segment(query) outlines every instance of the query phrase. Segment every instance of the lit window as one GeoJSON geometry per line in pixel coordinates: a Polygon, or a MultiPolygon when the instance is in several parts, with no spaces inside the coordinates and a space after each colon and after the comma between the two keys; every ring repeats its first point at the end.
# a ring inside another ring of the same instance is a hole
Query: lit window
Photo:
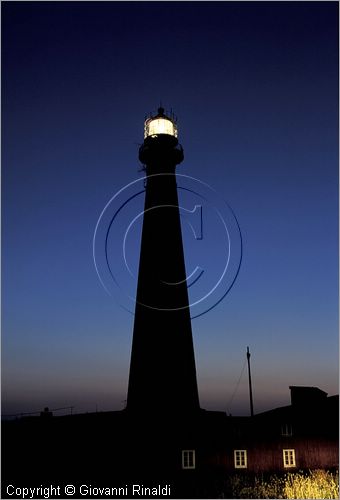
{"type": "Polygon", "coordinates": [[[283,424],[281,427],[281,435],[284,436],[292,436],[292,425],[290,424],[283,424]]]}
{"type": "Polygon", "coordinates": [[[289,467],[294,467],[296,466],[295,457],[295,450],[293,449],[284,449],[283,452],[283,461],[284,467],[288,468],[289,467]]]}
{"type": "Polygon", "coordinates": [[[247,451],[245,450],[234,450],[234,462],[235,468],[247,468],[247,451]]]}
{"type": "Polygon", "coordinates": [[[182,450],[182,468],[185,469],[195,469],[195,450],[182,450]]]}

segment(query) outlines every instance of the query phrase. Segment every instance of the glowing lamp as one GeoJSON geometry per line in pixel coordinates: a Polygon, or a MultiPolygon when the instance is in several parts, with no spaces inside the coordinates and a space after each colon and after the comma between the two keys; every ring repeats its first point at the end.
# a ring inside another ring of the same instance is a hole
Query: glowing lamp
{"type": "Polygon", "coordinates": [[[154,117],[148,118],[144,123],[144,139],[150,136],[167,135],[174,136],[176,139],[178,135],[177,126],[174,120],[168,117],[164,114],[164,110],[161,106],[158,110],[158,114],[154,117]]]}

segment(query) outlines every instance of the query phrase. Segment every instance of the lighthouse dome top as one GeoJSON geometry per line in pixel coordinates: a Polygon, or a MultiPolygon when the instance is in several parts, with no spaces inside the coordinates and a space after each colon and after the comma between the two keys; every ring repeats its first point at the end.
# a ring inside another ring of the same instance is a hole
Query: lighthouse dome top
{"type": "Polygon", "coordinates": [[[178,131],[176,121],[174,116],[171,112],[170,116],[166,115],[163,107],[159,107],[156,115],[147,118],[144,123],[144,139],[151,136],[165,135],[169,135],[178,138],[178,131]]]}

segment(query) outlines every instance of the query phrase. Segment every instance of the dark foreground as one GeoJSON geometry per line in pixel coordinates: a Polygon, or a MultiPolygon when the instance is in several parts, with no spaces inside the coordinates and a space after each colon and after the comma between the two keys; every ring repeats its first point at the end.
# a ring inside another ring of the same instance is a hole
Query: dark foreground
{"type": "Polygon", "coordinates": [[[274,484],[269,475],[320,469],[332,471],[338,469],[338,397],[325,398],[324,404],[293,405],[276,409],[251,417],[231,417],[224,413],[201,410],[190,413],[177,412],[131,413],[125,411],[62,416],[56,417],[46,413],[39,417],[28,417],[2,423],[2,498],[131,498],[262,498],[252,493],[254,484],[258,490],[259,480],[274,484]],[[246,454],[245,468],[237,468],[235,450],[246,454]],[[288,470],[284,465],[285,449],[291,452],[294,462],[288,470]]]}
{"type": "Polygon", "coordinates": [[[214,441],[214,426],[207,425],[208,412],[203,412],[199,416],[163,419],[161,424],[155,419],[131,418],[126,412],[122,411],[46,418],[38,417],[23,418],[15,421],[2,422],[2,498],[89,498],[216,498],[219,494],[219,474],[205,465],[204,469],[197,462],[194,469],[182,469],[182,449],[194,449],[198,436],[203,450],[210,447],[214,441]]]}

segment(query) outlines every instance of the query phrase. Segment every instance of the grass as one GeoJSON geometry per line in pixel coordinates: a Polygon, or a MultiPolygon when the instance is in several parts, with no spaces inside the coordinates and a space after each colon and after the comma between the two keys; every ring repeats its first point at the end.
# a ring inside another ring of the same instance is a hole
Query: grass
{"type": "Polygon", "coordinates": [[[302,473],[291,474],[285,479],[284,492],[284,498],[295,499],[335,499],[339,498],[339,479],[338,474],[331,474],[330,472],[322,470],[316,470],[307,475],[302,473]]]}
{"type": "Polygon", "coordinates": [[[315,470],[315,471],[291,473],[287,473],[282,476],[273,475],[265,479],[259,476],[252,478],[248,478],[237,475],[229,478],[226,485],[228,493],[228,498],[268,499],[339,499],[339,479],[338,472],[334,473],[323,470],[315,470]]]}

